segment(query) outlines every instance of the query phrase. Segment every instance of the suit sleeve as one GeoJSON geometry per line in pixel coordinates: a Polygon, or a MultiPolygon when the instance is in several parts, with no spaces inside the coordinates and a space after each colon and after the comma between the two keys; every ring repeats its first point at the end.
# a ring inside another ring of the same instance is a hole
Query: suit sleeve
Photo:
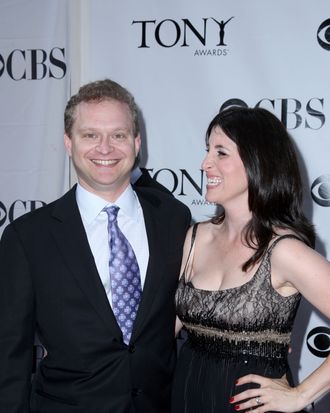
{"type": "Polygon", "coordinates": [[[35,325],[34,306],[34,296],[28,260],[21,241],[12,223],[4,231],[0,244],[0,264],[1,268],[0,279],[0,412],[13,413],[29,413],[29,401],[31,382],[35,325]]]}

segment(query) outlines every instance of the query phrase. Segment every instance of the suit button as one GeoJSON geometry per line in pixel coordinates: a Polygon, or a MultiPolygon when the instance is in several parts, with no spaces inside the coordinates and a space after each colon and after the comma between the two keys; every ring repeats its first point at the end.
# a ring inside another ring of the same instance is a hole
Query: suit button
{"type": "Polygon", "coordinates": [[[142,390],[137,388],[133,388],[131,393],[133,397],[135,397],[139,396],[142,392],[142,390]]]}
{"type": "Polygon", "coordinates": [[[133,345],[129,345],[128,348],[129,353],[134,353],[135,351],[135,346],[133,345]]]}

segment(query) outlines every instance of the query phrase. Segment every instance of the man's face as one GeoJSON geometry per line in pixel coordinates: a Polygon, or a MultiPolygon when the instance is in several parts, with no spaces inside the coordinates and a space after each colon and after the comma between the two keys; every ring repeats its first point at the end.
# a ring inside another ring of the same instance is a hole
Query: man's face
{"type": "Polygon", "coordinates": [[[64,135],[64,142],[66,149],[72,160],[75,167],[79,183],[87,190],[113,203],[129,184],[131,171],[140,148],[141,142],[139,135],[135,137],[132,116],[127,104],[114,100],[107,100],[100,102],[82,102],[76,107],[74,124],[72,128],[71,137],[64,135]]]}

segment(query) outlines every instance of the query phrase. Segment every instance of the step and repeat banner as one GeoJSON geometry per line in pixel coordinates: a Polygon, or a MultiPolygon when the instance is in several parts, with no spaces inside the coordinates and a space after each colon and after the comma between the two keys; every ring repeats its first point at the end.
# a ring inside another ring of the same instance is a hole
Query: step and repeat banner
{"type": "MultiPolygon", "coordinates": [[[[65,104],[70,94],[70,79],[68,59],[69,33],[68,29],[69,9],[67,0],[52,1],[36,0],[0,0],[0,7],[0,179],[1,184],[0,199],[0,236],[7,224],[19,216],[48,203],[62,195],[69,187],[69,163],[63,147],[63,113],[65,104]]],[[[34,370],[38,362],[44,355],[44,348],[36,341],[34,352],[34,370]]],[[[38,235],[38,228],[36,228],[36,238],[38,235]]]]}
{"type": "MultiPolygon", "coordinates": [[[[188,0],[162,2],[151,0],[127,0],[121,7],[116,0],[87,1],[84,13],[88,36],[88,41],[82,51],[83,82],[109,77],[126,86],[134,95],[140,107],[144,134],[142,157],[143,164],[157,180],[167,186],[175,196],[189,206],[195,220],[207,220],[216,210],[204,200],[205,179],[200,168],[205,153],[204,136],[209,122],[218,111],[230,105],[261,106],[275,113],[283,122],[293,137],[298,149],[306,192],[305,211],[316,227],[318,236],[317,248],[323,255],[330,256],[330,75],[330,4],[328,0],[313,2],[294,0],[289,2],[282,0],[270,1],[252,0],[248,2],[208,0],[203,2],[188,0]]],[[[301,379],[321,363],[330,350],[330,331],[328,322],[304,302],[300,309],[293,340],[294,344],[291,360],[295,380],[301,379]]],[[[316,412],[329,413],[330,397],[316,404],[316,412]]]]}
{"type": "Polygon", "coordinates": [[[69,95],[69,76],[67,55],[68,29],[68,6],[66,1],[20,0],[0,0],[0,140],[1,144],[0,157],[0,177],[1,185],[0,208],[0,234],[9,222],[26,212],[33,210],[63,194],[64,187],[68,188],[68,165],[63,146],[63,112],[65,103],[69,95]]]}
{"type": "MultiPolygon", "coordinates": [[[[74,180],[63,146],[63,112],[67,99],[82,83],[108,77],[121,83],[133,93],[140,108],[143,135],[142,166],[148,169],[153,177],[166,186],[191,209],[194,220],[206,220],[215,213],[215,206],[205,202],[205,179],[201,170],[201,163],[205,154],[204,136],[209,122],[217,112],[231,105],[261,106],[275,113],[286,126],[296,143],[306,190],[305,212],[315,225],[318,235],[317,250],[330,258],[330,75],[330,4],[328,0],[320,0],[312,3],[305,0],[252,0],[248,1],[186,0],[162,2],[151,0],[117,2],[113,0],[0,0],[0,137],[1,141],[0,162],[1,193],[0,202],[0,234],[8,223],[20,215],[51,201],[63,194],[74,180]]],[[[291,360],[294,377],[297,381],[305,377],[324,360],[330,350],[330,327],[328,322],[304,301],[300,308],[294,333],[291,360]]],[[[314,406],[317,413],[329,413],[330,399],[329,395],[314,406]]],[[[36,346],[36,358],[42,357],[42,348],[36,346]]]]}

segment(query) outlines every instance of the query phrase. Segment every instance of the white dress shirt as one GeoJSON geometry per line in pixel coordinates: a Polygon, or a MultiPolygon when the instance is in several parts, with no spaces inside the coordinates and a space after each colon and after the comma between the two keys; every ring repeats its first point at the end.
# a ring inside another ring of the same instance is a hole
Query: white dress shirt
{"type": "Polygon", "coordinates": [[[88,240],[100,278],[105,289],[110,304],[111,306],[111,289],[109,269],[109,264],[110,252],[109,248],[108,221],[108,215],[103,209],[111,205],[116,205],[120,208],[118,214],[118,223],[119,227],[130,243],[135,253],[140,270],[142,289],[144,285],[149,257],[149,253],[148,242],[143,214],[141,206],[137,196],[130,184],[127,188],[116,201],[114,204],[108,202],[102,198],[86,190],[78,183],[76,193],[76,199],[88,240]]]}

